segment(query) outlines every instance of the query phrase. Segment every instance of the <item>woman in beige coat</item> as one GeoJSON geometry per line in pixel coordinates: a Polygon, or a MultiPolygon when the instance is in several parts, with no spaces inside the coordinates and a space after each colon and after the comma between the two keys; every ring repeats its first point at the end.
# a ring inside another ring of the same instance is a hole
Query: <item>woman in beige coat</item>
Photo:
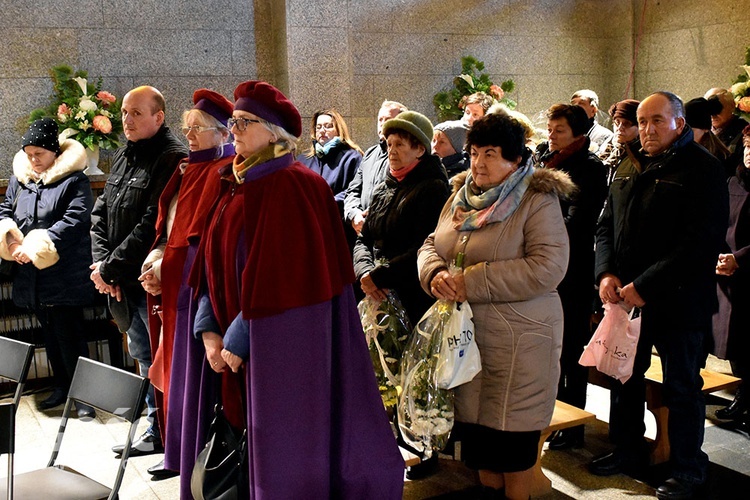
{"type": "Polygon", "coordinates": [[[558,171],[532,168],[522,125],[515,118],[490,114],[478,120],[469,131],[467,139],[471,161],[471,170],[454,178],[454,193],[443,208],[436,231],[428,237],[419,253],[418,263],[421,286],[435,298],[469,302],[473,310],[477,344],[480,350],[483,368],[473,381],[456,388],[456,437],[462,441],[462,453],[468,466],[477,469],[486,494],[527,499],[531,482],[531,467],[535,464],[541,431],[549,424],[554,408],[562,340],[563,315],[556,289],[566,272],[569,246],[558,198],[570,195],[575,187],[566,174],[558,171]],[[465,253],[463,273],[454,277],[446,270],[459,252],[465,253]]]}

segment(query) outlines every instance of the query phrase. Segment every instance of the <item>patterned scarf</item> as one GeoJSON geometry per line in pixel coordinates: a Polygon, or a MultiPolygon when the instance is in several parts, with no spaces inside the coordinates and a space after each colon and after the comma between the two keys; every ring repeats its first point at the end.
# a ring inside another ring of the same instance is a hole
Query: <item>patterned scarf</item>
{"type": "Polygon", "coordinates": [[[456,194],[452,204],[454,228],[459,231],[473,231],[491,223],[503,221],[512,215],[519,205],[530,183],[534,170],[530,158],[524,165],[520,167],[508,177],[499,185],[483,192],[473,183],[471,172],[468,172],[465,183],[456,194]]]}

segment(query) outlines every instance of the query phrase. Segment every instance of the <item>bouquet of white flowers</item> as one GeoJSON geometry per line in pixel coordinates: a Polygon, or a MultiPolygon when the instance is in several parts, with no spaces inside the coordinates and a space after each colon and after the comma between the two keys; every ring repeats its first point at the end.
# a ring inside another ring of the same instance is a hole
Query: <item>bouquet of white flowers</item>
{"type": "Polygon", "coordinates": [[[389,290],[386,300],[380,302],[368,296],[357,305],[379,387],[381,397],[386,408],[396,406],[400,392],[400,366],[404,345],[411,331],[411,326],[407,315],[395,291],[389,290]]]}

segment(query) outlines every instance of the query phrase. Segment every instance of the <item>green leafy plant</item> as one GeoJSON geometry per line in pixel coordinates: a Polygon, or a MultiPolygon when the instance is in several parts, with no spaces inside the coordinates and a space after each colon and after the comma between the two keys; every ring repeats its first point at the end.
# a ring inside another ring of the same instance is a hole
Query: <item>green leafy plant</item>
{"type": "Polygon", "coordinates": [[[488,74],[484,72],[485,67],[484,63],[471,56],[461,57],[462,73],[453,79],[453,88],[439,92],[432,98],[439,121],[459,119],[462,115],[461,101],[463,97],[479,92],[483,92],[493,97],[496,101],[504,104],[511,109],[515,109],[517,103],[506,95],[515,90],[515,82],[511,79],[507,80],[498,86],[492,82],[488,74]]]}
{"type": "Polygon", "coordinates": [[[89,149],[113,149],[119,147],[119,135],[122,131],[120,112],[121,101],[109,92],[101,89],[102,81],[100,77],[95,84],[87,82],[87,71],[79,70],[75,71],[68,65],[60,65],[52,68],[50,72],[54,87],[54,93],[48,106],[33,110],[29,116],[29,124],[38,119],[48,116],[56,121],[61,132],[61,138],[73,138],[89,149]]]}

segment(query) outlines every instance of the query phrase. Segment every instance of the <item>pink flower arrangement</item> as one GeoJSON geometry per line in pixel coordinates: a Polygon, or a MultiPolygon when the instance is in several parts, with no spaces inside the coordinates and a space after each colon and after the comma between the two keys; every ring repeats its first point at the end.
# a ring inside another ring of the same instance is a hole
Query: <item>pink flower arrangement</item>
{"type": "Polygon", "coordinates": [[[57,117],[59,122],[64,123],[67,121],[71,113],[71,111],[69,107],[64,103],[63,103],[58,106],[57,113],[57,117]]]}
{"type": "Polygon", "coordinates": [[[495,84],[494,84],[489,87],[489,92],[496,100],[500,100],[503,99],[505,93],[501,87],[495,84]]]}
{"type": "Polygon", "coordinates": [[[92,124],[94,129],[104,134],[109,134],[112,130],[112,124],[109,118],[102,115],[98,115],[93,118],[92,124]]]}
{"type": "Polygon", "coordinates": [[[96,98],[102,102],[105,107],[112,103],[116,102],[116,97],[112,94],[106,91],[100,91],[96,94],[96,98]]]}
{"type": "Polygon", "coordinates": [[[750,97],[743,97],[737,101],[737,108],[741,111],[746,113],[750,113],[750,97]]]}
{"type": "Polygon", "coordinates": [[[114,94],[101,88],[101,79],[92,84],[88,80],[86,71],[73,72],[71,66],[62,65],[53,67],[51,71],[55,93],[49,105],[32,111],[29,117],[29,123],[44,116],[57,120],[61,140],[74,139],[90,150],[95,151],[99,149],[113,149],[119,146],[119,135],[122,129],[121,122],[120,103],[114,94]]]}

